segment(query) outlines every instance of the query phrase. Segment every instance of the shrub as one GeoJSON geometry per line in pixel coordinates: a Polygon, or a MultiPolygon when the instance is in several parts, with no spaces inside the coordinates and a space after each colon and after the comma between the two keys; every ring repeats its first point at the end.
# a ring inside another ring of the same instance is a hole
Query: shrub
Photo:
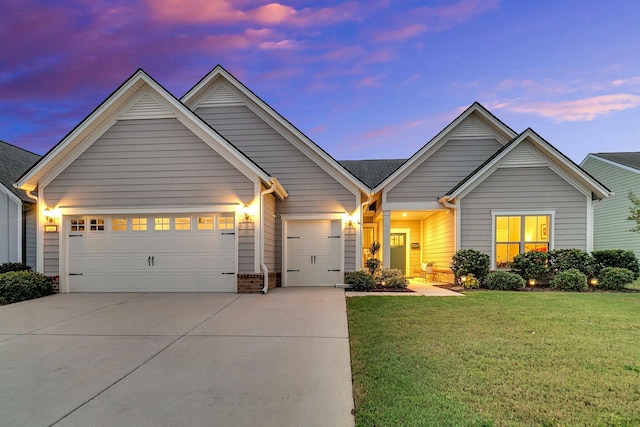
{"type": "Polygon", "coordinates": [[[386,269],[381,272],[380,277],[380,281],[383,287],[388,288],[398,288],[405,289],[408,285],[408,281],[404,275],[401,270],[395,269],[386,269]]]}
{"type": "Polygon", "coordinates": [[[587,276],[577,269],[572,268],[566,270],[560,271],[551,279],[550,284],[552,288],[564,291],[577,291],[579,292],[588,290],[587,276]]]}
{"type": "Polygon", "coordinates": [[[571,269],[576,269],[587,276],[593,276],[595,269],[595,259],[588,253],[579,249],[559,249],[548,252],[548,263],[549,271],[552,276],[562,271],[565,271],[571,269]]]}
{"type": "Polygon", "coordinates": [[[379,268],[381,262],[379,259],[375,258],[371,258],[366,260],[365,264],[369,274],[374,275],[379,268]]]}
{"type": "Polygon", "coordinates": [[[519,254],[514,257],[512,267],[513,271],[523,278],[524,280],[535,279],[539,281],[546,279],[547,273],[547,264],[548,256],[546,252],[536,251],[531,251],[525,253],[519,254]]]}
{"type": "Polygon", "coordinates": [[[29,271],[18,271],[16,272],[8,272],[0,275],[0,304],[6,304],[13,303],[49,295],[53,292],[52,279],[37,272],[29,271]]]}
{"type": "Polygon", "coordinates": [[[4,263],[0,265],[0,274],[3,274],[9,272],[23,271],[27,271],[31,270],[31,267],[23,263],[4,263]]]}
{"type": "Polygon", "coordinates": [[[479,288],[479,284],[480,284],[479,280],[475,277],[473,273],[469,273],[468,275],[464,276],[464,280],[462,280],[462,284],[465,289],[475,289],[479,288]]]}
{"type": "Polygon", "coordinates": [[[484,281],[484,286],[489,289],[496,290],[520,290],[524,288],[526,282],[524,278],[517,274],[512,273],[504,271],[496,271],[489,273],[485,282],[484,281]]]}
{"type": "Polygon", "coordinates": [[[368,290],[373,288],[374,284],[374,276],[368,272],[363,270],[359,271],[345,273],[345,284],[351,285],[352,288],[357,291],[363,291],[368,290]]]}
{"type": "Polygon", "coordinates": [[[605,267],[600,272],[598,278],[599,286],[604,289],[615,290],[619,290],[625,288],[629,284],[633,282],[635,278],[634,272],[626,268],[614,267],[605,267]]]}
{"type": "Polygon", "coordinates": [[[593,251],[592,254],[596,264],[596,275],[600,275],[600,270],[607,267],[618,267],[627,269],[633,272],[635,280],[640,276],[640,264],[633,251],[618,249],[611,249],[609,250],[605,250],[593,251]]]}
{"type": "Polygon", "coordinates": [[[456,280],[465,275],[473,274],[479,282],[483,283],[489,271],[490,263],[490,257],[486,254],[473,249],[460,249],[453,256],[450,266],[455,275],[456,280]]]}

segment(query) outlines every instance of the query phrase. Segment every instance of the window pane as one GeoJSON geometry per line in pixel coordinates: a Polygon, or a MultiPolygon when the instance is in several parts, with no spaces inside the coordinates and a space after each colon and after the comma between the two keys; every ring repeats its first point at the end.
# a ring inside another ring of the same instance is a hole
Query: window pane
{"type": "Polygon", "coordinates": [[[127,229],[127,219],[125,218],[112,218],[112,230],[115,231],[126,231],[127,229]]]}
{"type": "Polygon", "coordinates": [[[496,217],[496,242],[504,242],[508,241],[508,217],[496,217]]]}
{"type": "Polygon", "coordinates": [[[513,217],[509,217],[509,236],[508,241],[513,242],[519,242],[521,239],[521,216],[515,216],[513,217]]]}
{"type": "Polygon", "coordinates": [[[189,217],[182,217],[178,218],[175,218],[175,230],[190,230],[191,228],[190,222],[191,218],[189,217]]]}
{"type": "Polygon", "coordinates": [[[81,219],[71,219],[71,231],[73,231],[80,232],[85,231],[85,219],[83,218],[81,219]]]}
{"type": "Polygon", "coordinates": [[[539,231],[538,241],[548,242],[549,240],[549,233],[550,217],[548,216],[538,216],[538,233],[539,231]]]}
{"type": "Polygon", "coordinates": [[[512,264],[514,257],[519,254],[519,244],[515,243],[511,244],[496,244],[496,268],[510,268],[512,264]]]}
{"type": "Polygon", "coordinates": [[[159,217],[161,218],[156,217],[154,222],[155,226],[155,230],[159,231],[163,231],[170,230],[170,218],[164,217],[159,217]]]}
{"type": "Polygon", "coordinates": [[[538,222],[538,216],[527,216],[524,218],[525,222],[525,232],[524,234],[525,242],[534,242],[540,240],[538,236],[539,235],[538,222]]]}
{"type": "Polygon", "coordinates": [[[543,242],[539,242],[537,243],[526,243],[525,246],[525,252],[535,251],[546,252],[548,251],[548,243],[543,242]]]}
{"type": "Polygon", "coordinates": [[[213,217],[209,216],[205,217],[198,217],[198,219],[197,226],[198,230],[213,230],[213,217]]]}
{"type": "Polygon", "coordinates": [[[234,229],[233,216],[220,216],[222,217],[218,217],[218,230],[232,230],[234,229]]]}
{"type": "Polygon", "coordinates": [[[147,229],[147,218],[132,218],[131,223],[132,221],[132,230],[135,231],[146,231],[147,229]]]}
{"type": "Polygon", "coordinates": [[[90,218],[89,221],[90,228],[88,229],[91,231],[105,231],[104,224],[105,226],[104,219],[100,218],[90,218]]]}

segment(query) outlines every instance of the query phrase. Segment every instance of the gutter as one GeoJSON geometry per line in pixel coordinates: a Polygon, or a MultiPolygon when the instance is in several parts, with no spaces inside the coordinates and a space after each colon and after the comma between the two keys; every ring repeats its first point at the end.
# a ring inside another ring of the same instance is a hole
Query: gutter
{"type": "Polygon", "coordinates": [[[263,287],[260,293],[265,294],[268,292],[269,282],[269,272],[264,260],[264,232],[265,234],[264,225],[264,196],[275,192],[277,188],[277,181],[272,179],[270,182],[270,188],[265,190],[260,193],[260,220],[262,223],[260,229],[260,261],[261,269],[263,273],[263,287]]]}
{"type": "Polygon", "coordinates": [[[437,200],[446,207],[452,209],[458,209],[458,207],[457,203],[451,203],[451,202],[446,196],[443,196],[437,200]]]}

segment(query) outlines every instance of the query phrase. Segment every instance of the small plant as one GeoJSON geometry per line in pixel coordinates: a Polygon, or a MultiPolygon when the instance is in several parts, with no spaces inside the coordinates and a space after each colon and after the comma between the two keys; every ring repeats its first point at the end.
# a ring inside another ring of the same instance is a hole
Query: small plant
{"type": "Polygon", "coordinates": [[[486,254],[473,249],[460,249],[453,256],[450,266],[457,280],[462,276],[473,275],[479,282],[483,283],[489,271],[490,263],[490,257],[486,254]]]}
{"type": "Polygon", "coordinates": [[[574,291],[581,292],[589,289],[587,282],[587,276],[577,269],[573,268],[559,272],[550,280],[550,286],[554,289],[564,291],[574,291]]]}
{"type": "Polygon", "coordinates": [[[635,277],[634,272],[628,269],[617,267],[605,267],[600,272],[598,279],[598,286],[604,289],[613,290],[621,290],[634,281],[635,277]]]}
{"type": "Polygon", "coordinates": [[[27,270],[25,271],[14,271],[0,274],[0,305],[13,303],[41,297],[49,295],[53,292],[51,278],[36,272],[27,270]]]}
{"type": "Polygon", "coordinates": [[[548,257],[546,252],[536,251],[531,251],[525,253],[519,254],[514,257],[512,267],[513,271],[519,275],[525,280],[534,279],[537,281],[541,281],[547,279],[547,263],[548,257]]]}
{"type": "Polygon", "coordinates": [[[372,289],[374,285],[375,281],[373,275],[366,271],[361,270],[359,271],[345,273],[345,284],[351,285],[352,289],[359,291],[364,291],[372,289]]]}
{"type": "Polygon", "coordinates": [[[635,280],[640,276],[640,264],[633,251],[618,249],[610,249],[606,250],[593,251],[592,254],[596,264],[596,275],[599,275],[600,271],[601,270],[606,267],[618,267],[627,269],[633,272],[635,280]]]}
{"type": "Polygon", "coordinates": [[[379,279],[382,286],[386,288],[394,288],[405,289],[408,285],[408,281],[404,275],[401,270],[395,269],[384,269],[381,273],[379,279]]]}
{"type": "Polygon", "coordinates": [[[585,275],[590,277],[594,274],[596,267],[594,258],[588,253],[579,249],[559,249],[548,252],[548,263],[549,271],[552,276],[562,271],[573,269],[577,269],[585,275]]]}
{"type": "Polygon", "coordinates": [[[31,270],[31,267],[23,263],[4,263],[0,265],[0,274],[3,274],[9,272],[23,271],[27,271],[31,270]]]}
{"type": "Polygon", "coordinates": [[[522,290],[525,286],[525,279],[517,274],[504,271],[497,271],[489,273],[484,283],[484,286],[489,289],[496,290],[522,290]]]}
{"type": "Polygon", "coordinates": [[[462,284],[465,289],[475,289],[479,288],[480,283],[473,273],[469,273],[469,274],[463,276],[462,275],[460,280],[462,284]]]}
{"type": "Polygon", "coordinates": [[[379,251],[381,246],[379,242],[372,242],[369,247],[369,251],[371,258],[367,259],[365,263],[366,267],[371,275],[375,275],[378,270],[380,266],[381,261],[375,257],[379,251]]]}

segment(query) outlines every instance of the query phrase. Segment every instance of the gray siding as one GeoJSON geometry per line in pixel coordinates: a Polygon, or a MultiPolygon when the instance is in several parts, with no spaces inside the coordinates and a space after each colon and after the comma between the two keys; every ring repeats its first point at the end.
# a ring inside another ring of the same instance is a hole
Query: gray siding
{"type": "Polygon", "coordinates": [[[4,192],[0,192],[0,263],[13,262],[21,262],[21,255],[18,251],[18,231],[21,226],[17,217],[20,206],[4,192]]]}
{"type": "Polygon", "coordinates": [[[176,119],[121,120],[115,124],[44,189],[47,206],[140,206],[195,205],[225,203],[249,202],[253,199],[254,183],[198,138],[176,119]]]}
{"type": "Polygon", "coordinates": [[[356,250],[356,229],[347,227],[344,233],[344,240],[345,251],[344,256],[345,260],[344,269],[345,272],[350,272],[355,271],[356,261],[356,254],[360,252],[356,250]]]}
{"type": "Polygon", "coordinates": [[[275,251],[276,245],[275,238],[276,234],[275,225],[275,197],[271,194],[264,195],[264,215],[262,223],[264,230],[264,261],[270,273],[276,271],[276,260],[275,251]]]}
{"type": "Polygon", "coordinates": [[[628,231],[635,224],[627,219],[630,213],[629,209],[632,205],[628,197],[629,191],[633,191],[636,195],[640,195],[640,173],[635,173],[603,162],[589,157],[582,167],[616,194],[595,204],[594,211],[594,250],[611,249],[623,249],[635,251],[636,256],[640,257],[640,234],[628,231]]]}
{"type": "Polygon", "coordinates": [[[570,248],[586,249],[587,197],[581,193],[550,169],[546,167],[521,167],[519,168],[503,168],[496,171],[470,193],[461,200],[461,247],[475,249],[490,254],[492,239],[492,210],[517,211],[532,211],[555,210],[555,227],[553,231],[555,238],[555,249],[570,248]]]}
{"type": "Polygon", "coordinates": [[[254,237],[255,231],[254,222],[241,222],[237,224],[238,242],[238,274],[248,274],[255,273],[254,265],[255,255],[255,241],[254,237]]]}
{"type": "Polygon", "coordinates": [[[429,216],[422,221],[423,238],[422,257],[424,262],[431,261],[435,263],[435,268],[440,269],[448,269],[454,252],[455,244],[454,230],[455,228],[455,217],[453,213],[448,211],[441,211],[429,216]]]}
{"type": "Polygon", "coordinates": [[[59,275],[59,254],[58,250],[59,246],[59,233],[44,233],[44,265],[43,270],[45,275],[59,275]]]}
{"type": "Polygon", "coordinates": [[[277,206],[278,213],[341,212],[350,212],[356,209],[356,196],[289,142],[284,137],[244,105],[220,107],[203,107],[196,109],[196,113],[233,144],[272,176],[277,177],[289,194],[286,200],[277,206]]]}
{"type": "Polygon", "coordinates": [[[387,202],[433,201],[450,190],[498,150],[502,146],[496,139],[469,139],[467,140],[449,140],[430,157],[417,167],[386,194],[387,202]]]}
{"type": "Polygon", "coordinates": [[[35,204],[28,204],[23,213],[25,217],[25,227],[24,232],[25,234],[24,239],[25,245],[24,249],[25,253],[25,263],[33,268],[36,271],[37,255],[37,207],[35,204]]]}

